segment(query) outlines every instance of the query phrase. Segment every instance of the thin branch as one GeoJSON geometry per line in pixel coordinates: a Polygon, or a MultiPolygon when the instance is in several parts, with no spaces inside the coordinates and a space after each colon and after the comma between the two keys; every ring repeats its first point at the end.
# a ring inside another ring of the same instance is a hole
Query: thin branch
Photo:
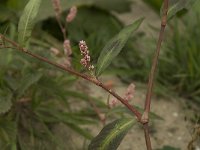
{"type": "Polygon", "coordinates": [[[58,68],[74,75],[78,77],[80,77],[95,84],[103,89],[112,95],[116,98],[130,110],[137,118],[139,122],[141,118],[141,113],[131,105],[125,100],[112,90],[108,88],[102,83],[100,81],[93,77],[88,76],[84,74],[82,74],[60,64],[58,64],[49,60],[46,58],[32,53],[26,49],[21,47],[20,46],[19,44],[11,40],[0,34],[0,37],[7,42],[11,44],[15,47],[20,51],[24,53],[41,61],[49,64],[58,68]]]}
{"type": "Polygon", "coordinates": [[[64,40],[68,39],[67,38],[66,34],[66,30],[64,26],[62,24],[61,20],[61,16],[62,10],[60,2],[62,1],[59,0],[52,0],[52,3],[56,17],[56,20],[58,24],[63,35],[64,40]]]}
{"type": "Polygon", "coordinates": [[[141,118],[141,121],[139,122],[143,123],[144,132],[146,144],[147,150],[152,150],[150,137],[149,128],[148,121],[149,123],[149,115],[151,103],[152,92],[154,80],[157,67],[159,55],[161,47],[161,46],[163,39],[165,29],[167,22],[167,18],[168,6],[169,0],[164,0],[163,14],[161,22],[161,27],[159,36],[156,49],[153,60],[151,71],[149,75],[149,78],[147,91],[145,103],[144,110],[144,112],[141,118]]]}
{"type": "Polygon", "coordinates": [[[67,38],[66,33],[66,29],[62,24],[61,19],[60,21],[60,17],[56,16],[56,19],[60,29],[63,35],[64,40],[68,39],[67,38]]]}
{"type": "Polygon", "coordinates": [[[163,39],[165,29],[167,21],[168,4],[168,1],[170,0],[164,0],[163,14],[161,23],[161,27],[159,37],[157,44],[156,50],[154,55],[153,62],[150,74],[149,73],[149,78],[147,91],[145,105],[145,111],[147,114],[147,118],[143,118],[148,120],[148,114],[150,110],[151,101],[153,85],[154,80],[157,66],[158,62],[159,53],[160,53],[161,46],[163,39]]]}

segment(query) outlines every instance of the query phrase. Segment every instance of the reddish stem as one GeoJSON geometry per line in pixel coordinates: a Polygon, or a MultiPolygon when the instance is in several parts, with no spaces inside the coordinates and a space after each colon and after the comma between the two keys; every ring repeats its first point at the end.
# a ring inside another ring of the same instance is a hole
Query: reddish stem
{"type": "Polygon", "coordinates": [[[164,0],[164,6],[163,15],[161,23],[161,27],[159,37],[157,44],[156,50],[155,53],[153,60],[153,62],[151,70],[149,77],[147,92],[146,96],[145,107],[145,111],[148,112],[150,111],[151,100],[152,94],[153,84],[156,70],[158,62],[159,52],[160,54],[161,45],[163,40],[164,32],[166,26],[167,20],[168,4],[168,0],[164,0]]]}
{"type": "Polygon", "coordinates": [[[145,137],[145,139],[147,150],[152,150],[151,142],[149,132],[149,128],[148,123],[144,123],[146,124],[143,124],[144,133],[145,137]]]}
{"type": "Polygon", "coordinates": [[[20,45],[13,41],[0,34],[1,39],[11,44],[19,50],[24,53],[39,60],[47,63],[60,69],[70,73],[78,77],[80,77],[84,79],[93,83],[102,88],[106,91],[108,92],[116,98],[122,103],[132,112],[133,112],[139,121],[141,118],[141,113],[136,109],[132,106],[125,100],[112,90],[106,87],[105,85],[95,78],[91,78],[91,77],[80,73],[73,70],[69,68],[64,66],[51,61],[46,58],[32,53],[26,49],[21,47],[20,46],[20,45]]]}
{"type": "Polygon", "coordinates": [[[168,6],[169,0],[164,0],[163,14],[161,22],[161,27],[159,36],[155,53],[153,60],[153,62],[150,74],[149,73],[149,78],[147,91],[145,104],[144,108],[144,112],[141,119],[141,123],[143,123],[143,125],[145,137],[146,144],[147,150],[152,150],[150,138],[149,128],[148,124],[149,120],[149,115],[151,103],[152,92],[154,80],[157,66],[158,62],[159,53],[160,53],[161,46],[163,39],[165,29],[167,22],[167,18],[168,6]]]}

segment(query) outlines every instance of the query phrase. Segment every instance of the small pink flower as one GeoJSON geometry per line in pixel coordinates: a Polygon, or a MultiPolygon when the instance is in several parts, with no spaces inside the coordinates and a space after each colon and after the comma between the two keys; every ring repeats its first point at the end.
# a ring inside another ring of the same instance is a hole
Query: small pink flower
{"type": "MultiPolygon", "coordinates": [[[[130,100],[134,97],[135,90],[135,86],[132,82],[128,87],[124,95],[123,99],[128,102],[130,100]]],[[[118,104],[118,100],[116,99],[112,99],[111,103],[109,97],[107,103],[107,104],[109,108],[113,108],[114,107],[118,104]]]]}
{"type": "Polygon", "coordinates": [[[80,62],[85,68],[87,66],[87,62],[83,57],[80,62]]]}
{"type": "Polygon", "coordinates": [[[124,99],[128,101],[134,97],[135,90],[135,86],[132,82],[128,87],[125,94],[124,99]]]}
{"type": "Polygon", "coordinates": [[[88,69],[91,70],[95,69],[94,68],[93,64],[92,66],[91,64],[88,69]]]}
{"type": "Polygon", "coordinates": [[[75,6],[71,7],[69,13],[66,18],[66,22],[72,22],[76,16],[77,14],[77,8],[78,7],[75,6]]]}
{"type": "Polygon", "coordinates": [[[88,62],[90,62],[90,56],[89,55],[85,55],[84,59],[88,62]]]}
{"type": "Polygon", "coordinates": [[[64,53],[68,56],[70,56],[72,53],[71,44],[70,43],[70,39],[69,41],[68,39],[64,41],[63,45],[64,49],[64,53]]]}

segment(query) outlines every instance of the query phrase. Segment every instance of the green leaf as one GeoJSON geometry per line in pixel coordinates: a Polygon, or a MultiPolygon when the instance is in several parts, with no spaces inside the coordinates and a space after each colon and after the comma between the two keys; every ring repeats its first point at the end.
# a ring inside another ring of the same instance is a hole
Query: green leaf
{"type": "Polygon", "coordinates": [[[0,119],[0,145],[1,149],[10,150],[12,150],[12,146],[16,143],[16,139],[17,127],[16,122],[11,121],[2,117],[0,119]]]}
{"type": "Polygon", "coordinates": [[[39,9],[41,1],[42,0],[30,0],[26,6],[20,19],[18,26],[18,39],[19,43],[23,46],[25,46],[31,35],[33,27],[34,27],[35,22],[39,9]]]}
{"type": "Polygon", "coordinates": [[[4,90],[0,90],[0,114],[5,113],[10,109],[12,105],[12,100],[11,102],[12,96],[13,95],[9,92],[4,90]]]}
{"type": "Polygon", "coordinates": [[[18,97],[20,97],[25,93],[28,88],[39,81],[42,76],[42,74],[40,73],[29,73],[31,74],[27,74],[23,79],[22,77],[21,82],[18,88],[17,87],[17,92],[16,92],[18,97]]]}
{"type": "Polygon", "coordinates": [[[127,26],[123,29],[114,37],[107,43],[101,52],[101,53],[98,59],[96,70],[96,76],[98,76],[109,66],[111,62],[120,52],[124,46],[128,39],[134,31],[138,29],[143,20],[143,18],[141,18],[135,21],[131,24],[127,26]]]}
{"type": "Polygon", "coordinates": [[[169,0],[169,5],[168,16],[168,20],[172,18],[177,13],[182,10],[191,8],[191,7],[194,3],[195,2],[197,1],[195,0],[169,0]]]}
{"type": "Polygon", "coordinates": [[[119,119],[105,126],[101,131],[91,142],[89,146],[88,150],[113,150],[117,149],[117,148],[120,144],[122,140],[128,131],[134,125],[136,121],[132,118],[131,119],[125,118],[121,118],[123,119],[119,119]]]}

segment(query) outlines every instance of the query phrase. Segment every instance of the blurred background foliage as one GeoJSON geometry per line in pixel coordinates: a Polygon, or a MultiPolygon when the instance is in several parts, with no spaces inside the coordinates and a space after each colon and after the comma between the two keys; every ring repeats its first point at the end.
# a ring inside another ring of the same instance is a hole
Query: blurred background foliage
{"type": "MultiPolygon", "coordinates": [[[[98,122],[98,116],[93,110],[89,100],[95,100],[95,104],[101,109],[103,113],[107,111],[106,105],[99,99],[89,96],[78,83],[77,78],[63,72],[10,49],[0,49],[0,147],[3,149],[13,150],[18,149],[22,150],[33,149],[44,150],[67,149],[65,148],[77,149],[76,144],[66,144],[66,140],[69,130],[73,130],[89,140],[92,136],[83,125],[96,125],[98,122]],[[62,126],[62,134],[57,135],[59,126],[62,126]],[[78,104],[82,107],[74,107],[74,104],[78,104]]],[[[200,45],[198,41],[200,38],[199,4],[195,4],[194,8],[180,16],[179,15],[169,23],[161,54],[156,81],[155,91],[159,94],[164,96],[168,96],[168,90],[190,100],[196,104],[200,105],[200,45]]],[[[79,55],[78,42],[83,39],[87,42],[89,48],[91,53],[93,64],[95,62],[106,42],[123,28],[123,23],[116,17],[116,13],[125,13],[130,11],[130,1],[126,0],[70,0],[66,1],[62,1],[63,16],[62,21],[64,22],[70,7],[74,5],[78,6],[78,12],[77,16],[73,22],[67,25],[67,36],[71,40],[73,52],[72,59],[73,66],[76,70],[83,71],[79,61],[81,56],[79,55]]],[[[124,49],[112,64],[112,71],[107,71],[108,74],[118,75],[124,82],[138,81],[146,83],[151,64],[153,53],[155,49],[156,41],[144,33],[140,31],[127,43],[124,49]]],[[[54,61],[62,62],[63,56],[57,56],[50,54],[50,48],[54,47],[62,51],[63,42],[63,38],[55,18],[52,4],[48,1],[44,0],[42,2],[36,26],[35,26],[29,47],[33,52],[46,57],[54,61]]],[[[17,23],[24,7],[28,0],[1,0],[0,7],[0,33],[4,34],[13,40],[17,40],[17,23]]],[[[160,12],[161,0],[144,0],[159,16],[160,12]]],[[[160,31],[158,29],[152,28],[152,30],[160,31]]]]}
{"type": "MultiPolygon", "coordinates": [[[[96,106],[100,108],[103,113],[107,106],[99,99],[92,97],[77,83],[78,79],[57,69],[26,56],[20,52],[16,52],[10,49],[1,49],[0,54],[0,144],[1,149],[10,150],[21,149],[19,150],[36,149],[40,150],[71,149],[78,149],[78,145],[74,143],[66,144],[66,141],[71,141],[70,132],[74,131],[83,136],[86,140],[90,140],[93,136],[83,125],[96,125],[99,118],[91,106],[90,100],[93,100],[96,106]],[[58,130],[61,125],[62,129],[59,134],[58,130]]],[[[75,5],[78,6],[78,14],[75,20],[67,28],[67,34],[72,43],[73,49],[72,63],[75,69],[82,70],[79,63],[80,57],[79,51],[77,46],[79,41],[83,39],[87,41],[94,60],[96,59],[105,43],[107,41],[117,33],[119,32],[123,25],[111,12],[116,12],[121,13],[130,11],[130,1],[115,1],[115,2],[104,0],[88,0],[84,1],[80,0],[62,1],[63,17],[63,22],[70,7],[75,5]]],[[[40,55],[47,57],[53,61],[62,62],[63,56],[55,56],[50,52],[50,48],[54,47],[62,51],[63,41],[62,36],[54,15],[55,15],[50,1],[42,1],[40,12],[37,19],[37,23],[34,29],[32,38],[28,46],[31,51],[40,55]]],[[[22,11],[28,0],[23,0],[19,1],[13,0],[3,0],[0,4],[0,32],[13,40],[17,40],[17,24],[22,11]]]]}

